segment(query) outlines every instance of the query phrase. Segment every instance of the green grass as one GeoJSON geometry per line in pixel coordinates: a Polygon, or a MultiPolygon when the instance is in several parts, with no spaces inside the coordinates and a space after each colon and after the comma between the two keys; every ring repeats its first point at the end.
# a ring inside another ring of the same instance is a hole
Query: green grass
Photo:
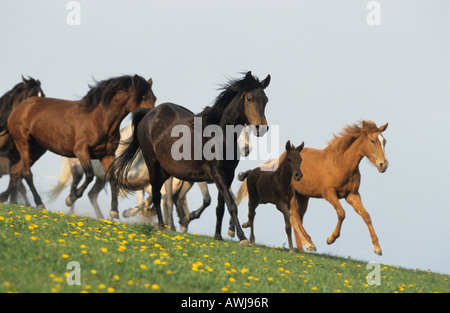
{"type": "Polygon", "coordinates": [[[370,271],[366,262],[317,254],[300,253],[290,254],[286,249],[261,246],[242,247],[232,241],[215,241],[212,237],[178,233],[170,231],[159,232],[147,225],[135,225],[50,212],[10,205],[0,205],[0,292],[220,292],[248,292],[252,293],[311,292],[450,292],[449,276],[429,272],[409,270],[388,265],[381,265],[381,285],[367,285],[367,277],[370,271]],[[80,285],[68,285],[67,276],[72,277],[74,268],[66,266],[71,260],[80,264],[80,285]]]}

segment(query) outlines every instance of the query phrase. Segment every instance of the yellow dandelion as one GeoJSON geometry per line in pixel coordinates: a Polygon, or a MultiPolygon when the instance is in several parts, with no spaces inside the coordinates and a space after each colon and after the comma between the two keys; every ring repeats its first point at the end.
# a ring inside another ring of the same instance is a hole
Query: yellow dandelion
{"type": "Polygon", "coordinates": [[[101,252],[106,253],[108,251],[107,248],[101,248],[101,252]]]}
{"type": "Polygon", "coordinates": [[[69,256],[68,254],[64,254],[63,253],[62,258],[66,259],[70,257],[69,256]]]}
{"type": "Polygon", "coordinates": [[[152,289],[156,290],[160,289],[159,285],[155,284],[153,284],[152,287],[152,289]]]}
{"type": "Polygon", "coordinates": [[[143,264],[141,264],[140,267],[142,269],[147,269],[147,265],[143,264]]]}

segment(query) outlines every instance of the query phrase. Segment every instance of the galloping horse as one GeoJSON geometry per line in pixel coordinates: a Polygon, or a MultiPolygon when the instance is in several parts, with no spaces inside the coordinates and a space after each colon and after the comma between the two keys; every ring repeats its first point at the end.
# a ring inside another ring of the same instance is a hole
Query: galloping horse
{"type": "MultiPolygon", "coordinates": [[[[22,82],[17,84],[0,98],[0,120],[5,124],[9,115],[22,101],[28,98],[36,96],[39,97],[45,97],[45,95],[41,88],[41,82],[30,77],[26,80],[22,75],[22,82]]],[[[12,138],[11,138],[9,134],[0,135],[0,158],[5,158],[9,161],[7,165],[7,171],[3,172],[9,174],[11,166],[18,162],[20,156],[12,138]]],[[[6,202],[10,195],[9,191],[5,191],[0,196],[0,202],[6,202]]],[[[26,195],[26,191],[21,181],[20,180],[19,187],[21,192],[25,199],[26,203],[28,202],[26,195]]]]}
{"type": "MultiPolygon", "coordinates": [[[[360,123],[345,127],[341,133],[333,138],[325,149],[304,148],[301,153],[303,178],[299,181],[291,180],[296,194],[291,200],[291,214],[302,222],[308,205],[309,198],[323,198],[333,205],[337,213],[338,219],[338,224],[327,240],[327,244],[332,244],[339,236],[342,223],[345,217],[345,212],[338,200],[344,198],[364,220],[368,227],[375,253],[381,255],[382,251],[369,214],[362,205],[359,189],[361,177],[359,165],[363,157],[367,157],[380,173],[384,173],[387,169],[389,164],[386,158],[385,149],[386,141],[381,133],[385,131],[388,124],[378,127],[371,121],[363,121],[360,123]]],[[[310,237],[301,227],[302,233],[295,232],[297,246],[299,250],[303,252],[302,243],[306,246],[307,250],[316,251],[316,247],[312,242],[310,237]]],[[[246,185],[242,184],[238,194],[238,202],[247,194],[246,185]]]]}
{"type": "MultiPolygon", "coordinates": [[[[215,183],[219,191],[218,204],[216,211],[217,220],[215,234],[215,240],[222,240],[221,230],[225,201],[236,228],[241,245],[248,243],[240,225],[237,215],[237,207],[229,190],[239,161],[239,152],[237,148],[237,140],[244,124],[255,125],[255,135],[262,136],[267,129],[267,123],[264,112],[268,99],[263,91],[270,84],[270,74],[261,82],[248,72],[243,79],[230,81],[216,99],[213,107],[207,107],[200,113],[196,115],[184,107],[170,103],[164,103],[151,110],[138,110],[133,115],[134,133],[129,146],[114,162],[110,169],[121,187],[127,189],[133,189],[132,185],[126,180],[126,173],[138,151],[142,151],[149,173],[153,194],[153,202],[157,210],[159,229],[164,228],[160,205],[161,195],[160,190],[166,180],[171,176],[184,180],[190,181],[215,183]],[[211,158],[204,153],[209,149],[212,153],[213,147],[215,155],[211,158]],[[173,154],[174,150],[181,153],[182,157],[173,154]],[[183,138],[175,137],[182,132],[183,138]],[[212,131],[216,135],[210,139],[206,136],[212,137],[212,131]],[[241,125],[236,132],[236,125],[241,125]],[[180,141],[185,144],[179,145],[180,141]]],[[[166,192],[171,192],[172,188],[166,186],[166,192]]]]}
{"type": "Polygon", "coordinates": [[[291,229],[291,225],[300,232],[298,221],[293,218],[290,211],[290,202],[293,195],[293,190],[291,184],[291,179],[298,181],[302,179],[301,164],[302,160],[300,154],[304,146],[304,142],[296,148],[291,145],[289,140],[285,147],[285,156],[278,167],[275,171],[264,171],[259,167],[239,174],[237,178],[241,181],[246,180],[249,198],[248,207],[248,221],[241,226],[245,228],[250,227],[251,229],[250,242],[255,245],[254,224],[255,210],[259,204],[271,203],[276,205],[276,208],[284,215],[285,223],[285,229],[288,239],[290,253],[294,252],[292,241],[291,229]]]}
{"type": "MultiPolygon", "coordinates": [[[[91,159],[99,159],[106,171],[114,159],[120,136],[120,124],[127,114],[140,107],[153,108],[156,100],[151,88],[152,80],[147,81],[136,74],[135,76],[122,76],[99,82],[93,87],[81,101],[72,101],[48,98],[31,98],[24,101],[11,114],[7,122],[7,127],[0,125],[0,131],[8,130],[15,142],[20,155],[20,161],[11,168],[10,181],[10,187],[16,186],[20,177],[24,177],[31,190],[37,207],[43,207],[42,201],[35,188],[30,167],[48,150],[65,157],[78,157],[86,175],[85,180],[79,189],[73,188],[66,200],[68,207],[81,196],[93,178],[91,159]]],[[[118,217],[117,199],[118,189],[115,182],[110,181],[111,189],[111,209],[118,217]]],[[[16,201],[16,193],[11,195],[11,201],[16,201]]]]}
{"type": "MultiPolygon", "coordinates": [[[[341,133],[333,138],[325,149],[321,150],[306,148],[302,151],[302,170],[304,175],[302,180],[298,182],[292,181],[295,191],[295,198],[291,199],[291,213],[302,220],[307,208],[309,198],[324,198],[335,208],[338,218],[337,226],[327,239],[327,244],[332,244],[340,235],[341,226],[345,216],[345,212],[338,200],[344,198],[362,218],[368,227],[375,253],[381,255],[382,251],[369,214],[363,206],[359,192],[361,176],[359,169],[359,164],[363,157],[367,157],[380,173],[384,173],[387,169],[389,164],[385,154],[385,147],[386,141],[381,133],[387,129],[388,124],[377,127],[373,121],[362,121],[360,125],[356,124],[345,127],[341,133]]],[[[296,233],[297,247],[301,242],[296,233]]]]}

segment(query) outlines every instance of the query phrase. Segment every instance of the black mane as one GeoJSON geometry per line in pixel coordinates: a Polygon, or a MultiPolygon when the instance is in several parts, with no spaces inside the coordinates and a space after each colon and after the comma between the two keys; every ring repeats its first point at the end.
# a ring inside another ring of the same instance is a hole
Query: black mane
{"type": "Polygon", "coordinates": [[[89,85],[90,89],[88,93],[82,98],[80,105],[85,107],[85,111],[89,112],[92,111],[101,103],[106,106],[110,103],[115,94],[120,91],[125,91],[133,86],[133,79],[138,79],[139,81],[138,87],[139,89],[137,93],[135,93],[135,97],[138,98],[146,92],[147,92],[149,87],[148,83],[145,79],[140,76],[134,76],[125,75],[98,82],[93,86],[89,85]]]}
{"type": "MultiPolygon", "coordinates": [[[[30,77],[26,81],[27,85],[25,86],[23,82],[21,82],[17,84],[9,91],[3,95],[0,99],[0,116],[8,113],[11,112],[14,101],[17,97],[18,97],[29,88],[38,87],[39,83],[34,79],[30,77]]],[[[25,95],[24,100],[26,96],[27,95],[25,95]]]]}
{"type": "Polygon", "coordinates": [[[223,91],[217,96],[212,107],[210,106],[205,107],[203,111],[196,115],[202,117],[203,124],[218,124],[221,119],[222,115],[224,111],[231,102],[236,95],[242,92],[250,91],[261,87],[259,79],[255,77],[248,73],[244,78],[240,79],[229,79],[229,81],[218,89],[223,91]]]}

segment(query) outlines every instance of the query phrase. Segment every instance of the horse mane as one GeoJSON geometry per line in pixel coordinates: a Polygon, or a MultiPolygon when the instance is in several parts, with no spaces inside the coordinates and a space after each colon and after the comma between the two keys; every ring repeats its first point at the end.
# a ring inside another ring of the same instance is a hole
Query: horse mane
{"type": "Polygon", "coordinates": [[[247,75],[241,79],[229,79],[228,82],[223,85],[218,89],[223,91],[217,96],[212,106],[208,106],[203,109],[204,110],[195,116],[202,117],[203,124],[218,124],[222,117],[223,112],[228,106],[231,102],[234,97],[240,93],[250,91],[256,89],[260,87],[260,80],[252,75],[247,75]]]}
{"type": "Polygon", "coordinates": [[[333,134],[333,138],[328,143],[327,149],[333,150],[337,152],[344,152],[359,138],[361,134],[370,132],[374,132],[379,129],[373,121],[362,121],[353,125],[348,125],[337,135],[333,134]]]}
{"type": "Polygon", "coordinates": [[[140,76],[133,76],[125,75],[97,82],[95,86],[89,85],[90,89],[88,93],[83,97],[80,103],[80,106],[83,106],[86,112],[91,112],[101,103],[106,106],[109,104],[117,92],[121,91],[125,91],[132,87],[133,83],[133,79],[137,77],[139,80],[138,88],[138,92],[135,94],[136,100],[147,91],[149,87],[147,81],[140,76]]]}
{"type": "Polygon", "coordinates": [[[26,86],[21,82],[17,84],[9,91],[4,94],[0,99],[0,116],[8,113],[11,112],[13,103],[14,103],[15,98],[23,92],[28,88],[32,88],[40,85],[38,83],[34,78],[28,77],[28,80],[26,80],[27,84],[27,86],[26,86]]]}

